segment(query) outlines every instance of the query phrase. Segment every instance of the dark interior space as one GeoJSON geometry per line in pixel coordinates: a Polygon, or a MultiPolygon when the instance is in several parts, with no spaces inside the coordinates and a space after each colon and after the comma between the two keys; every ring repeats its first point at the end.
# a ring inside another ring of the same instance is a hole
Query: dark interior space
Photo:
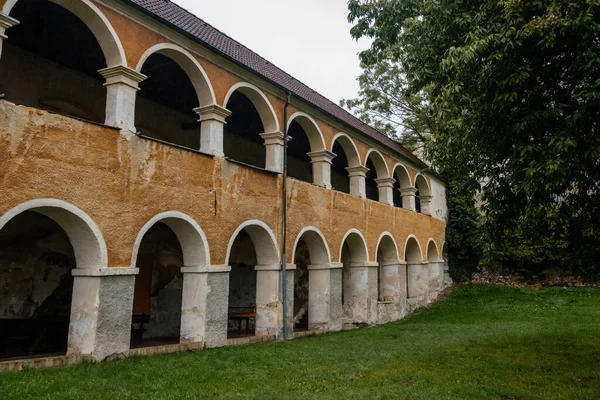
{"type": "Polygon", "coordinates": [[[231,96],[227,103],[226,108],[231,111],[231,115],[226,119],[226,124],[224,130],[224,152],[226,157],[247,164],[261,168],[265,168],[266,156],[266,149],[264,145],[264,141],[260,134],[264,132],[264,127],[262,121],[258,112],[249,98],[240,92],[236,91],[231,96]]]}
{"type": "Polygon", "coordinates": [[[347,158],[345,153],[341,145],[336,141],[334,145],[332,150],[336,155],[332,162],[331,171],[331,182],[333,189],[341,192],[350,193],[350,183],[349,179],[348,172],[345,168],[349,167],[347,158]]]}
{"type": "Polygon", "coordinates": [[[73,249],[66,234],[58,224],[48,217],[32,211],[27,211],[18,215],[5,225],[0,234],[0,359],[21,358],[66,354],[67,347],[73,285],[72,270],[76,265],[73,249]]]}
{"type": "Polygon", "coordinates": [[[144,62],[141,72],[149,78],[140,83],[140,89],[136,103],[136,129],[143,134],[160,140],[198,150],[200,146],[200,127],[199,116],[193,110],[199,106],[197,93],[191,81],[183,69],[174,61],[168,57],[160,54],[153,54],[144,62]]]}
{"type": "Polygon", "coordinates": [[[421,213],[421,208],[420,193],[419,188],[417,183],[415,183],[415,186],[417,190],[415,194],[415,206],[416,212],[421,213]]]}
{"type": "Polygon", "coordinates": [[[257,277],[255,269],[257,262],[255,247],[250,237],[246,231],[242,230],[237,236],[231,249],[229,261],[231,268],[229,288],[228,321],[228,337],[251,336],[255,336],[256,312],[256,293],[257,277]]]}
{"type": "Polygon", "coordinates": [[[68,10],[49,1],[38,0],[18,1],[10,14],[21,23],[7,30],[8,40],[4,42],[0,67],[0,93],[5,93],[5,99],[14,103],[38,108],[99,123],[104,123],[105,115],[106,91],[103,85],[105,79],[96,71],[106,67],[106,62],[101,48],[92,33],[82,21],[68,10]]]}
{"type": "Polygon", "coordinates": [[[400,193],[401,187],[399,178],[396,174],[394,177],[396,181],[395,182],[393,188],[393,200],[394,206],[401,208],[402,208],[402,198],[401,191],[400,193]]]}
{"type": "Polygon", "coordinates": [[[370,158],[367,160],[366,167],[369,169],[366,174],[366,183],[365,181],[366,189],[366,194],[367,198],[375,201],[379,201],[379,193],[378,186],[375,180],[377,177],[377,173],[374,165],[370,158]]]}
{"type": "Polygon", "coordinates": [[[304,239],[300,238],[297,245],[294,258],[294,263],[296,266],[294,273],[294,313],[293,317],[294,325],[294,331],[299,331],[308,330],[309,302],[309,274],[308,267],[311,263],[309,251],[304,239]]]}
{"type": "Polygon", "coordinates": [[[307,153],[311,152],[310,143],[306,132],[298,122],[293,120],[288,129],[288,135],[292,138],[288,144],[288,176],[300,180],[311,183],[313,183],[313,179],[311,159],[307,154],[307,153]]]}
{"type": "Polygon", "coordinates": [[[183,261],[181,246],[174,232],[166,225],[159,222],[149,229],[144,236],[140,245],[136,266],[140,271],[135,280],[131,341],[132,348],[165,344],[179,343],[180,333],[183,279],[181,272],[183,261]]]}

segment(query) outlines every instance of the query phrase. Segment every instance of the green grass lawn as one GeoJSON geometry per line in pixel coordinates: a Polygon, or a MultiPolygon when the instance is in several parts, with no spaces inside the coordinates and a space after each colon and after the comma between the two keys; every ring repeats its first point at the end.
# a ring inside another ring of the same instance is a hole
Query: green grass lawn
{"type": "Polygon", "coordinates": [[[0,399],[58,398],[63,399],[119,399],[242,398],[413,399],[600,399],[600,289],[548,289],[539,291],[490,286],[463,286],[457,288],[449,299],[402,321],[383,326],[290,341],[219,349],[183,354],[137,358],[101,364],[89,364],[59,369],[35,370],[0,375],[0,399]]]}

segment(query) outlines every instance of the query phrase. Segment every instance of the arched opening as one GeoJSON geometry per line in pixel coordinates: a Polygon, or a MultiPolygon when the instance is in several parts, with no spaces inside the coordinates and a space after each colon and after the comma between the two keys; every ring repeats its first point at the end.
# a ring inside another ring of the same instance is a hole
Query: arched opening
{"type": "Polygon", "coordinates": [[[68,336],[73,288],[72,269],[76,267],[74,250],[66,233],[57,223],[50,218],[33,211],[26,211],[11,219],[0,231],[0,310],[0,360],[10,358],[21,358],[45,355],[64,355],[67,351],[68,336]]]}
{"type": "Polygon", "coordinates": [[[430,262],[435,262],[439,260],[440,258],[436,244],[433,240],[430,240],[428,244],[427,253],[427,260],[430,262]]]}
{"type": "Polygon", "coordinates": [[[421,276],[422,272],[422,254],[420,246],[416,238],[411,236],[407,241],[405,247],[405,259],[407,263],[407,298],[417,297],[420,293],[420,288],[423,277],[421,276]]]}
{"type": "Polygon", "coordinates": [[[409,209],[411,205],[404,203],[401,191],[404,189],[408,189],[412,187],[410,177],[408,172],[404,166],[398,164],[395,168],[393,178],[397,181],[394,183],[393,196],[394,206],[401,208],[409,209]]]}
{"type": "Polygon", "coordinates": [[[378,301],[391,301],[396,300],[399,289],[399,282],[397,281],[398,273],[397,269],[399,260],[396,245],[393,238],[386,234],[380,240],[377,250],[378,274],[378,301]]]}
{"type": "Polygon", "coordinates": [[[429,204],[431,200],[431,194],[428,182],[423,175],[418,175],[415,180],[415,187],[417,190],[415,195],[416,211],[422,213],[429,214],[429,204]]]}
{"type": "Polygon", "coordinates": [[[351,232],[346,238],[343,243],[341,253],[341,261],[343,265],[342,280],[342,301],[345,319],[352,323],[359,322],[367,322],[367,304],[362,300],[367,298],[367,288],[365,283],[368,278],[368,273],[365,268],[368,262],[368,257],[366,244],[362,236],[356,232],[351,232]]]}
{"type": "Polygon", "coordinates": [[[229,316],[228,327],[228,337],[245,336],[254,336],[256,323],[256,303],[257,275],[255,268],[258,263],[254,245],[248,233],[243,229],[237,236],[231,249],[229,265],[231,266],[229,289],[229,301],[228,312],[229,316]]]}
{"type": "MultiPolygon", "coordinates": [[[[118,59],[110,54],[104,54],[103,49],[93,33],[83,21],[70,11],[54,2],[42,0],[17,1],[10,14],[21,23],[7,30],[8,39],[4,41],[0,63],[0,93],[5,93],[5,99],[12,102],[99,123],[105,123],[106,90],[103,85],[104,80],[97,70],[107,67],[106,59],[118,59]]],[[[71,5],[72,9],[85,8],[84,4],[71,5]]]]}
{"type": "Polygon", "coordinates": [[[141,347],[168,344],[179,343],[180,337],[183,279],[181,269],[184,264],[182,246],[177,236],[169,226],[162,222],[157,222],[145,232],[139,246],[136,263],[139,273],[135,280],[132,324],[131,339],[131,347],[141,347]]]}
{"type": "Polygon", "coordinates": [[[302,125],[297,120],[293,120],[289,126],[288,133],[292,139],[288,144],[288,176],[300,180],[311,183],[313,183],[313,173],[310,156],[307,154],[311,152],[310,143],[306,132],[302,125]]]}
{"type": "Polygon", "coordinates": [[[368,170],[366,174],[365,186],[366,188],[366,197],[371,200],[379,201],[379,191],[378,186],[375,180],[377,177],[377,172],[371,158],[367,159],[366,167],[368,170]]]}
{"type": "Polygon", "coordinates": [[[367,161],[365,166],[369,169],[366,174],[365,187],[366,185],[366,194],[367,198],[376,201],[380,201],[385,203],[393,201],[390,199],[386,199],[388,196],[387,187],[385,187],[385,182],[379,181],[389,177],[389,175],[385,160],[382,154],[376,150],[372,149],[367,153],[367,161]],[[380,191],[379,186],[381,182],[384,185],[380,191]]]}
{"type": "Polygon", "coordinates": [[[226,124],[224,130],[224,152],[225,156],[231,159],[262,168],[265,168],[266,156],[266,150],[263,138],[259,135],[265,132],[265,130],[260,114],[248,96],[239,91],[234,91],[226,104],[226,108],[231,111],[231,115],[226,118],[226,124]]]}
{"type": "Polygon", "coordinates": [[[150,137],[196,150],[200,149],[200,126],[199,117],[195,110],[200,106],[199,102],[198,93],[189,76],[181,65],[170,57],[168,52],[157,52],[152,54],[144,61],[140,72],[148,78],[141,82],[136,101],[136,114],[135,119],[136,129],[141,133],[150,137]]]}
{"type": "Polygon", "coordinates": [[[360,166],[360,161],[357,149],[356,148],[350,137],[344,134],[339,134],[333,139],[332,152],[337,156],[332,160],[331,173],[331,183],[333,189],[341,192],[350,193],[350,178],[347,168],[357,167],[360,166]]]}
{"type": "Polygon", "coordinates": [[[309,329],[309,295],[310,291],[309,274],[308,266],[311,265],[310,253],[307,245],[304,239],[300,238],[297,244],[295,252],[294,261],[296,268],[294,272],[294,307],[293,311],[294,331],[304,331],[309,329]]]}

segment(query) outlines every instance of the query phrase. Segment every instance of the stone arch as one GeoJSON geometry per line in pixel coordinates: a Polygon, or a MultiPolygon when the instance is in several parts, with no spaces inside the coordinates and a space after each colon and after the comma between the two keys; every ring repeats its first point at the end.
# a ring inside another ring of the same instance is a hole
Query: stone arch
{"type": "Polygon", "coordinates": [[[393,173],[392,177],[398,181],[401,188],[408,188],[413,187],[409,172],[405,165],[400,163],[396,163],[393,169],[393,173]]]}
{"type": "Polygon", "coordinates": [[[347,242],[351,255],[351,263],[367,263],[369,259],[367,243],[364,237],[360,231],[356,229],[350,229],[346,234],[343,239],[341,243],[339,254],[339,261],[342,262],[342,254],[344,245],[347,242]]]}
{"type": "Polygon", "coordinates": [[[258,112],[260,116],[265,132],[266,133],[280,132],[279,123],[275,112],[272,105],[264,93],[256,86],[246,82],[239,82],[232,86],[225,97],[223,104],[223,107],[227,107],[230,98],[236,90],[248,97],[258,112]]]}
{"type": "MultiPolygon", "coordinates": [[[[56,4],[60,5],[78,17],[90,30],[96,38],[104,54],[106,61],[108,67],[116,66],[120,65],[127,66],[127,62],[124,49],[116,32],[108,20],[103,14],[91,1],[87,0],[72,1],[66,0],[51,0],[56,4]]],[[[8,0],[4,5],[2,12],[6,15],[10,15],[10,13],[19,0],[8,0]]]]}
{"type": "Polygon", "coordinates": [[[310,254],[312,264],[326,264],[330,263],[331,259],[330,251],[324,236],[316,227],[309,226],[301,230],[296,239],[294,244],[291,261],[295,259],[298,244],[301,238],[305,240],[307,246],[310,254]]]}
{"type": "Polygon", "coordinates": [[[383,232],[378,241],[376,252],[376,255],[379,255],[381,250],[382,260],[386,262],[395,261],[399,261],[399,254],[397,245],[395,240],[392,234],[388,232],[383,232]]]}
{"type": "Polygon", "coordinates": [[[348,135],[344,133],[339,133],[333,137],[331,145],[331,151],[333,151],[333,148],[336,142],[338,142],[342,148],[348,160],[348,167],[356,167],[361,165],[361,161],[359,153],[357,148],[352,138],[348,135]]]}
{"type": "Polygon", "coordinates": [[[436,262],[441,259],[441,255],[440,255],[438,247],[434,239],[430,238],[427,245],[427,261],[432,262],[436,262]]]}
{"type": "Polygon", "coordinates": [[[414,183],[414,187],[418,187],[420,196],[431,196],[431,191],[430,187],[429,182],[425,177],[425,176],[420,173],[416,175],[414,183]]]}
{"type": "Polygon", "coordinates": [[[108,261],[107,248],[104,239],[100,230],[94,222],[87,214],[77,207],[64,201],[56,199],[35,199],[21,204],[13,208],[0,217],[0,230],[13,218],[25,211],[32,211],[43,215],[55,221],[66,233],[73,248],[76,262],[76,268],[89,269],[104,269],[108,268],[108,261]]]}
{"type": "Polygon", "coordinates": [[[171,229],[178,239],[183,255],[183,259],[185,267],[201,267],[210,265],[210,257],[208,243],[205,234],[197,223],[190,217],[183,213],[175,211],[170,211],[158,214],[148,221],[139,232],[134,244],[131,265],[136,266],[140,245],[145,235],[156,223],[160,222],[165,224],[171,229]]]}
{"type": "Polygon", "coordinates": [[[365,166],[370,159],[376,169],[377,179],[381,179],[390,177],[389,172],[387,165],[383,156],[378,150],[374,149],[370,149],[367,154],[365,158],[365,166]]]}
{"type": "Polygon", "coordinates": [[[408,263],[421,263],[423,260],[423,256],[420,244],[418,240],[415,236],[411,234],[407,239],[404,248],[404,260],[408,263]]]}
{"type": "Polygon", "coordinates": [[[294,121],[298,122],[305,132],[310,144],[311,152],[314,152],[326,149],[325,148],[325,143],[323,135],[315,120],[307,114],[302,112],[297,112],[291,116],[288,121],[288,128],[292,123],[294,121]]]}
{"type": "Polygon", "coordinates": [[[159,54],[167,57],[179,65],[187,75],[191,82],[197,94],[200,107],[216,104],[216,99],[213,88],[207,75],[200,64],[193,55],[183,48],[177,45],[166,43],[162,43],[154,46],[147,50],[141,57],[136,67],[136,71],[141,73],[142,67],[149,57],[154,54],[159,54]]]}
{"type": "Polygon", "coordinates": [[[278,265],[280,261],[276,238],[269,226],[262,221],[254,220],[250,220],[241,224],[232,235],[228,244],[226,256],[225,265],[229,265],[230,253],[236,238],[242,230],[246,231],[255,247],[256,251],[257,261],[259,265],[268,266],[273,266],[278,265]]]}

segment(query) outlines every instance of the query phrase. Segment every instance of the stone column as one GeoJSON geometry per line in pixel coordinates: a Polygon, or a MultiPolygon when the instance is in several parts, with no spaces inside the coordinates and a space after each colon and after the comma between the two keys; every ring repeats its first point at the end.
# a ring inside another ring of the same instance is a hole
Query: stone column
{"type": "Polygon", "coordinates": [[[19,24],[19,21],[11,17],[0,12],[0,59],[2,54],[3,41],[7,39],[8,38],[6,34],[5,35],[6,30],[10,28],[19,24]]]}
{"type": "Polygon", "coordinates": [[[403,307],[399,307],[400,300],[404,301],[405,300],[400,298],[400,277],[399,272],[400,266],[398,260],[392,260],[390,261],[384,261],[380,263],[379,274],[380,293],[378,301],[378,310],[377,323],[385,323],[397,320],[403,307]]]}
{"type": "Polygon", "coordinates": [[[402,198],[402,208],[408,210],[412,211],[416,211],[416,195],[417,189],[412,187],[408,187],[410,188],[401,188],[400,191],[402,198]]]}
{"type": "MultiPolygon", "coordinates": [[[[295,272],[297,268],[295,264],[287,264],[286,269],[286,296],[287,318],[287,324],[288,338],[293,338],[294,328],[294,312],[295,272]]],[[[282,288],[280,288],[281,293],[283,293],[282,288]]],[[[282,322],[283,320],[283,314],[282,316],[282,322]]],[[[283,279],[280,280],[283,282],[283,279]]],[[[283,329],[281,332],[283,333],[283,329]]],[[[281,338],[283,339],[283,335],[281,338]]]]}
{"type": "Polygon", "coordinates": [[[139,90],[139,84],[148,77],[132,69],[121,65],[101,69],[98,71],[106,80],[104,85],[107,91],[106,104],[106,114],[105,123],[106,125],[130,131],[136,133],[135,125],[136,97],[139,90]]]}
{"type": "Polygon", "coordinates": [[[394,184],[396,180],[392,178],[382,178],[380,179],[375,179],[376,184],[377,183],[379,191],[379,202],[389,205],[394,205],[393,196],[393,192],[394,184]]]}
{"type": "Polygon", "coordinates": [[[336,154],[330,151],[326,150],[320,150],[322,151],[311,152],[307,154],[311,159],[313,174],[313,184],[330,189],[332,188],[331,181],[331,169],[332,161],[336,156],[336,154]]]}
{"type": "Polygon", "coordinates": [[[72,272],[74,279],[67,353],[71,355],[79,354],[92,355],[93,361],[98,361],[127,356],[129,352],[135,277],[140,271],[136,268],[115,268],[85,269],[75,268],[72,272]]]}
{"type": "Polygon", "coordinates": [[[309,320],[309,330],[326,330],[330,327],[331,309],[331,264],[321,264],[319,265],[308,265],[309,281],[309,310],[308,314],[309,320]]]}
{"type": "Polygon", "coordinates": [[[431,215],[431,208],[432,196],[428,195],[422,195],[424,196],[420,196],[421,208],[421,213],[427,215],[431,215]]]}
{"type": "Polygon", "coordinates": [[[280,268],[279,264],[274,264],[270,265],[257,265],[255,268],[257,276],[256,299],[256,336],[275,335],[279,338],[282,333],[283,320],[282,303],[279,296],[280,290],[280,268]]]}
{"type": "MultiPolygon", "coordinates": [[[[269,133],[261,133],[260,136],[264,139],[265,143],[264,144],[266,148],[266,157],[265,168],[268,170],[280,173],[284,172],[283,171],[283,164],[284,148],[283,146],[284,134],[280,132],[273,132],[269,133]]],[[[288,141],[292,138],[288,137],[288,141]]]]}
{"type": "Polygon", "coordinates": [[[227,345],[227,319],[229,284],[229,274],[232,268],[228,266],[211,266],[209,267],[183,267],[181,271],[183,275],[181,322],[181,342],[204,342],[207,348],[221,347],[227,345]]]}
{"type": "Polygon", "coordinates": [[[329,325],[328,327],[329,331],[338,331],[342,330],[343,324],[343,308],[342,299],[343,281],[342,277],[343,271],[343,263],[330,263],[329,286],[330,291],[329,296],[330,300],[329,307],[329,325]]]}
{"type": "Polygon", "coordinates": [[[366,173],[370,170],[363,166],[357,166],[355,167],[347,167],[346,169],[348,172],[350,180],[350,194],[362,198],[366,198],[366,183],[365,181],[366,177],[366,173]]]}
{"type": "Polygon", "coordinates": [[[346,303],[347,310],[352,323],[365,323],[369,324],[374,323],[373,319],[376,319],[377,299],[377,263],[351,263],[349,281],[345,288],[347,290],[346,303]]]}
{"type": "Polygon", "coordinates": [[[425,292],[425,282],[428,278],[426,268],[427,262],[408,262],[407,267],[408,298],[414,308],[423,304],[425,292]]]}
{"type": "Polygon", "coordinates": [[[443,287],[444,267],[444,260],[433,260],[429,262],[429,281],[430,297],[433,296],[432,300],[435,299],[443,287]]]}
{"type": "Polygon", "coordinates": [[[399,289],[397,305],[398,309],[398,318],[401,318],[407,315],[407,297],[408,293],[407,282],[407,265],[406,261],[398,261],[398,271],[399,289]]]}
{"type": "Polygon", "coordinates": [[[223,143],[224,127],[226,123],[226,119],[232,112],[215,104],[208,106],[200,107],[193,110],[200,116],[201,125],[200,140],[200,151],[207,154],[211,154],[218,157],[224,157],[223,143]]]}
{"type": "Polygon", "coordinates": [[[366,265],[368,277],[368,289],[366,294],[367,296],[367,323],[370,325],[374,325],[377,323],[378,315],[378,296],[379,298],[378,277],[379,263],[375,262],[370,262],[366,265]]]}

